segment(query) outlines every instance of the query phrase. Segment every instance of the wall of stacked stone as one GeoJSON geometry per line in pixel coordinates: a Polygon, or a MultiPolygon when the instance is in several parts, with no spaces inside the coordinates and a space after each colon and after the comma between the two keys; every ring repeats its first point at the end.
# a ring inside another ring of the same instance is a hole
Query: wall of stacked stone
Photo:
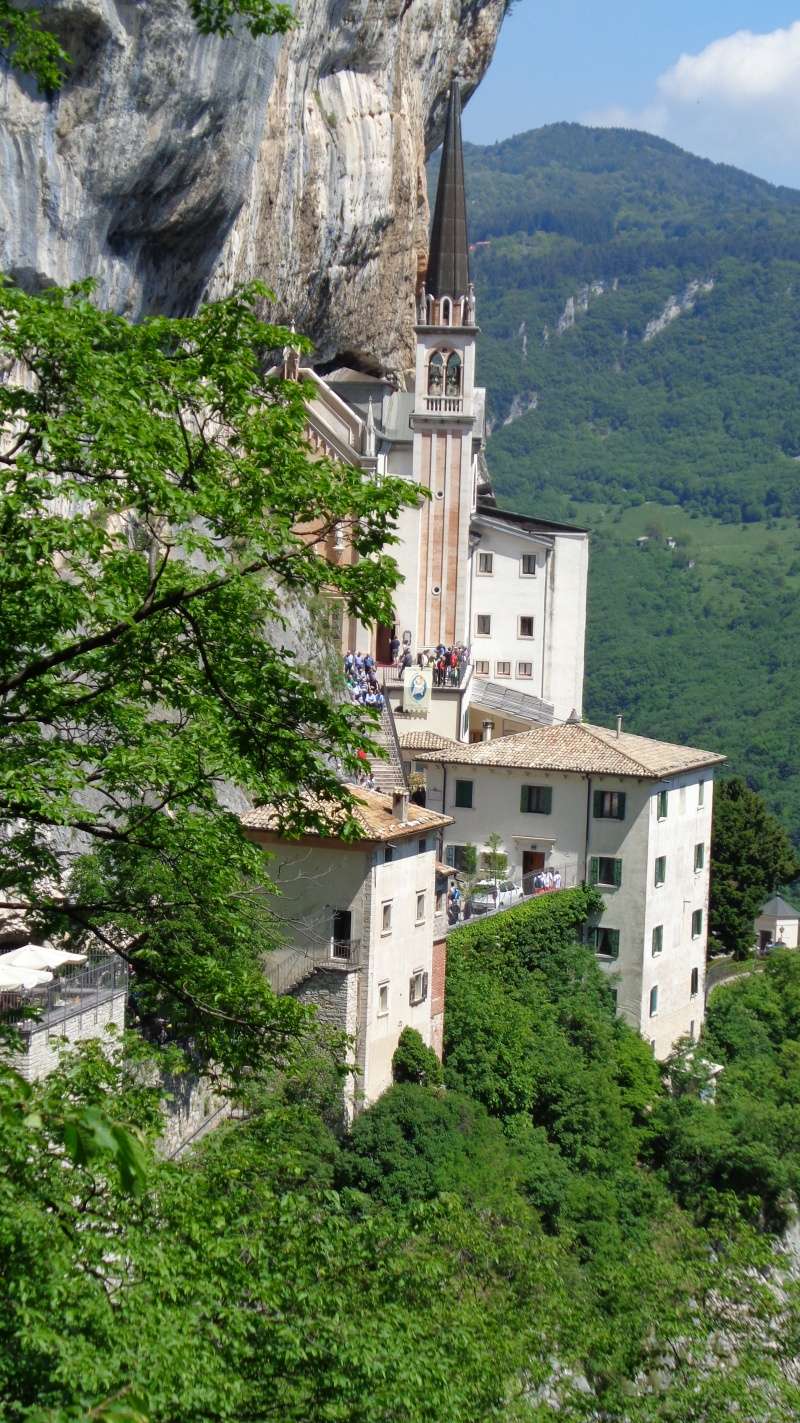
{"type": "Polygon", "coordinates": [[[61,1050],[65,1045],[103,1037],[110,1025],[121,1032],[125,1024],[126,991],[122,991],[82,1013],[75,1013],[49,1025],[39,1024],[23,1024],[21,1030],[24,1044],[21,1050],[10,1055],[11,1064],[22,1077],[31,1082],[39,1080],[57,1067],[61,1050]]]}

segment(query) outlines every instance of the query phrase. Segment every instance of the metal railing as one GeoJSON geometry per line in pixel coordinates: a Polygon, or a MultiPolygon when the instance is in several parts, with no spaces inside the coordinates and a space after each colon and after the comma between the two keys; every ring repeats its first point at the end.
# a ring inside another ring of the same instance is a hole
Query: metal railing
{"type": "MultiPolygon", "coordinates": [[[[549,886],[536,883],[539,872],[523,876],[521,882],[516,882],[513,895],[498,892],[498,902],[494,905],[481,896],[472,897],[468,892],[462,889],[456,917],[453,917],[454,905],[448,904],[445,915],[447,932],[471,922],[505,912],[537,897],[576,887],[581,882],[577,868],[573,865],[547,866],[553,877],[553,883],[549,886]]],[[[492,882],[488,876],[476,882],[487,884],[492,882]]]]}
{"type": "MultiPolygon", "coordinates": [[[[472,664],[468,660],[453,667],[446,667],[444,674],[444,680],[438,681],[435,667],[433,667],[434,677],[432,689],[434,693],[440,690],[451,690],[464,685],[472,664]]],[[[402,684],[404,673],[407,669],[397,664],[383,664],[378,667],[378,671],[383,680],[384,684],[402,684]]],[[[416,669],[418,665],[415,659],[411,666],[416,669]]]]}
{"type": "Polygon", "coordinates": [[[122,993],[127,993],[129,977],[128,964],[114,953],[91,960],[74,970],[57,975],[50,983],[31,989],[5,989],[0,992],[0,1020],[25,1028],[27,1023],[32,1030],[42,1027],[52,1028],[54,1024],[83,1013],[92,1012],[100,1004],[122,993]]]}
{"type": "Polygon", "coordinates": [[[360,955],[360,939],[330,939],[319,943],[292,947],[275,951],[264,961],[264,969],[268,981],[276,995],[285,995],[320,968],[349,969],[358,967],[360,955]]]}

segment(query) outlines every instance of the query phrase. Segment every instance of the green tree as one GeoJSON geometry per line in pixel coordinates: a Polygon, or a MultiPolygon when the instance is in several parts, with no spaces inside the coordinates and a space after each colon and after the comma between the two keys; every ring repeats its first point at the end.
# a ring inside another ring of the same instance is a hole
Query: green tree
{"type": "Polygon", "coordinates": [[[386,552],[397,510],[411,497],[404,481],[367,482],[358,471],[310,458],[305,442],[304,389],[297,383],[262,379],[262,353],[284,343],[289,333],[263,324],[255,312],[262,290],[253,286],[184,320],[151,319],[135,326],[92,305],[88,286],[32,297],[0,285],[0,357],[19,373],[0,386],[0,435],[3,596],[0,611],[0,828],[4,836],[0,902],[28,915],[37,932],[63,931],[119,949],[135,969],[134,1005],[203,1057],[234,1070],[282,1052],[304,1017],[293,999],[275,999],[263,979],[262,958],[281,938],[265,907],[264,853],[244,839],[225,787],[239,786],[257,802],[270,802],[288,829],[346,823],[349,798],[334,772],[335,757],[354,768],[373,723],[326,688],[313,654],[307,661],[286,646],[289,618],[315,633],[309,603],[334,594],[365,622],[386,615],[396,567],[386,552]],[[324,542],[335,526],[348,529],[358,561],[336,568],[324,558],[324,542]]]}
{"type": "Polygon", "coordinates": [[[496,887],[498,881],[506,875],[508,867],[508,855],[501,850],[502,838],[497,832],[493,832],[487,839],[487,850],[482,854],[483,868],[484,872],[489,875],[496,887]]]}
{"type": "Polygon", "coordinates": [[[401,1032],[392,1060],[392,1068],[393,1078],[396,1083],[414,1083],[427,1086],[436,1085],[442,1081],[442,1069],[441,1064],[434,1050],[425,1044],[420,1033],[410,1026],[405,1026],[401,1032]]]}
{"type": "Polygon", "coordinates": [[[753,950],[754,922],[767,898],[782,885],[794,879],[800,871],[800,863],[785,831],[775,816],[770,813],[761,795],[751,789],[739,778],[719,782],[715,790],[711,858],[711,879],[709,926],[711,941],[719,947],[741,959],[753,950]]]}

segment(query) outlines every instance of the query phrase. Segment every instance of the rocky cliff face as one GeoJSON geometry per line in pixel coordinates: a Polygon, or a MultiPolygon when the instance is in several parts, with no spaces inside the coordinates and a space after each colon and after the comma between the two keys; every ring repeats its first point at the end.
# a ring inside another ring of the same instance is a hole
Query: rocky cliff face
{"type": "Polygon", "coordinates": [[[103,301],[128,314],[190,311],[203,294],[220,295],[234,282],[260,277],[278,294],[272,315],[292,320],[315,339],[320,361],[344,356],[368,368],[399,372],[410,363],[410,332],[417,267],[424,260],[428,214],[423,162],[440,140],[451,74],[458,70],[468,96],[489,64],[506,0],[297,0],[298,28],[285,39],[202,39],[185,10],[173,0],[57,0],[41,8],[75,60],[68,81],[56,100],[44,100],[28,82],[0,72],[0,267],[28,287],[95,275],[103,301]]]}

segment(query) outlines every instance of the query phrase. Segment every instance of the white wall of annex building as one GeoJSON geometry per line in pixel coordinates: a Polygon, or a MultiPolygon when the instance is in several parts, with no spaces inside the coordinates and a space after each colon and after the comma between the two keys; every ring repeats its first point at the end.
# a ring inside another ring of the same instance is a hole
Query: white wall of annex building
{"type": "Polygon", "coordinates": [[[478,674],[539,697],[543,695],[544,674],[546,562],[550,551],[546,546],[527,537],[486,525],[480,521],[481,540],[472,552],[472,614],[469,638],[472,648],[473,662],[488,661],[488,670],[481,669],[478,674]],[[532,576],[522,574],[522,554],[534,555],[536,559],[536,575],[532,576]],[[523,615],[534,619],[533,637],[521,637],[519,620],[523,615]],[[478,618],[489,615],[492,629],[487,637],[478,633],[478,618]],[[481,554],[492,556],[492,572],[488,575],[480,572],[481,554]],[[519,677],[519,662],[532,663],[532,677],[519,677]],[[498,662],[510,662],[510,676],[505,676],[498,668],[498,662]]]}
{"type": "Polygon", "coordinates": [[[547,620],[543,698],[553,704],[555,721],[565,721],[574,709],[580,715],[582,711],[585,647],[589,540],[585,534],[556,534],[553,552],[548,567],[547,620]]]}

